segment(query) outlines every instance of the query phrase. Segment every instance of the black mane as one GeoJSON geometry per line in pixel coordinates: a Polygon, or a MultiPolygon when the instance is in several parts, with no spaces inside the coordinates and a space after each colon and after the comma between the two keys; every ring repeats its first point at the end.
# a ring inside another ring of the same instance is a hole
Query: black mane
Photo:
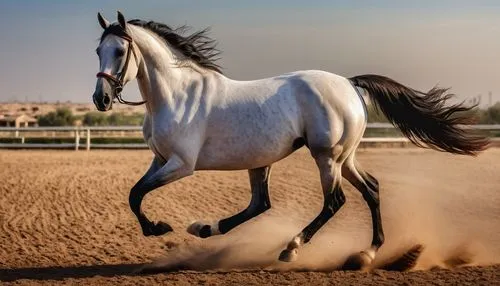
{"type": "MultiPolygon", "coordinates": [[[[173,29],[165,24],[152,21],[145,21],[137,19],[127,21],[129,22],[127,23],[144,28],[154,33],[180,52],[187,58],[193,61],[202,67],[215,71],[222,74],[220,65],[214,63],[220,58],[216,57],[221,53],[216,47],[216,41],[207,36],[209,28],[204,29],[185,36],[181,35],[189,30],[189,27],[183,26],[173,29]]],[[[121,29],[119,25],[112,25],[107,29],[106,29],[101,37],[101,41],[108,34],[115,34],[120,33],[119,29],[121,29]]]]}

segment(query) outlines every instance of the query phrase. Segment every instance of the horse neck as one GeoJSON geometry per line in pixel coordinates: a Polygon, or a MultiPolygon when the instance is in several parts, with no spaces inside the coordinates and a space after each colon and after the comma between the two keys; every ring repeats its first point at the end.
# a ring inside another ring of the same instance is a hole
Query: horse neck
{"type": "Polygon", "coordinates": [[[198,80],[203,76],[197,68],[178,68],[178,56],[175,51],[171,50],[164,42],[142,28],[134,27],[133,32],[134,41],[140,51],[140,55],[138,61],[139,67],[137,79],[143,100],[147,101],[146,106],[148,113],[153,114],[157,113],[161,109],[168,108],[172,110],[176,107],[181,95],[186,96],[185,90],[194,80],[198,80]]]}

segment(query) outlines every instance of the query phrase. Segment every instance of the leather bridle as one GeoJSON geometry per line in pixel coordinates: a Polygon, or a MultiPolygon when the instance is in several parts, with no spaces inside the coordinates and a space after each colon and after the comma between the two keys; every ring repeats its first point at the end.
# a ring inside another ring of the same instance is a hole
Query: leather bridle
{"type": "Polygon", "coordinates": [[[139,105],[146,103],[146,101],[137,102],[133,102],[129,101],[123,99],[121,93],[123,89],[124,85],[124,80],[125,76],[129,63],[133,47],[133,39],[127,34],[126,33],[114,34],[121,38],[122,38],[128,42],[128,47],[125,62],[120,72],[117,72],[116,76],[103,72],[98,72],[95,77],[107,79],[114,87],[114,96],[120,103],[134,106],[139,105]]]}

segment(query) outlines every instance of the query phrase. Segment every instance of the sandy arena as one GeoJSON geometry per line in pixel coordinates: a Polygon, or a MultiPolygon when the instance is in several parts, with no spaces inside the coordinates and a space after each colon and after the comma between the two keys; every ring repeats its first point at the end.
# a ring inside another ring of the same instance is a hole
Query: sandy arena
{"type": "Polygon", "coordinates": [[[299,260],[293,263],[281,263],[276,259],[290,238],[318,214],[323,203],[317,169],[305,148],[273,166],[270,189],[273,206],[271,210],[225,235],[204,240],[190,236],[184,229],[194,220],[213,221],[236,213],[248,204],[250,197],[247,171],[223,172],[201,172],[153,192],[146,197],[143,207],[150,219],[169,221],[175,232],[159,237],[143,237],[138,224],[128,207],[128,191],[147,169],[152,156],[149,151],[47,151],[0,151],[0,281],[8,285],[44,284],[49,285],[84,284],[151,285],[156,283],[166,285],[292,285],[325,285],[330,284],[365,285],[500,285],[500,261],[500,149],[491,149],[475,158],[410,148],[406,149],[367,149],[358,151],[358,161],[381,183],[381,204],[386,243],[380,250],[375,261],[376,267],[383,267],[418,243],[424,247],[415,267],[407,272],[375,270],[370,273],[354,271],[337,271],[348,256],[369,246],[371,238],[371,223],[368,208],[357,191],[344,180],[347,203],[323,229],[299,253],[299,260]],[[144,268],[159,267],[163,269],[185,269],[161,274],[136,274],[144,268]]]}

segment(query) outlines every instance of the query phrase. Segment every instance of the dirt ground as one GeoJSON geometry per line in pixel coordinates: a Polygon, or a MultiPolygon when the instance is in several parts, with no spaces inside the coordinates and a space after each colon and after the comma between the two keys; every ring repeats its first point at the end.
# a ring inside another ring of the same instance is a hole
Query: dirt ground
{"type": "Polygon", "coordinates": [[[272,205],[271,210],[225,235],[204,240],[190,236],[184,229],[194,220],[214,221],[233,214],[244,208],[250,199],[247,171],[223,172],[201,172],[153,192],[147,196],[143,205],[147,215],[154,220],[165,220],[173,226],[175,232],[159,237],[144,237],[128,206],[128,191],[147,169],[152,156],[149,151],[8,151],[0,150],[0,281],[8,285],[44,284],[49,285],[88,284],[150,285],[158,283],[166,285],[293,285],[322,285],[331,284],[356,285],[500,285],[500,149],[492,149],[474,158],[410,148],[406,149],[367,149],[357,152],[362,166],[379,180],[381,187],[381,205],[386,241],[375,258],[374,267],[382,267],[416,244],[424,245],[423,251],[413,270],[405,272],[374,270],[370,273],[337,270],[349,255],[369,247],[371,236],[371,224],[368,208],[357,191],[344,180],[347,203],[323,229],[300,252],[298,261],[291,263],[277,262],[277,256],[289,240],[321,210],[322,198],[317,170],[305,148],[273,166],[270,188],[272,205]],[[168,269],[190,269],[157,274],[137,274],[138,270],[153,266],[168,269]]]}

